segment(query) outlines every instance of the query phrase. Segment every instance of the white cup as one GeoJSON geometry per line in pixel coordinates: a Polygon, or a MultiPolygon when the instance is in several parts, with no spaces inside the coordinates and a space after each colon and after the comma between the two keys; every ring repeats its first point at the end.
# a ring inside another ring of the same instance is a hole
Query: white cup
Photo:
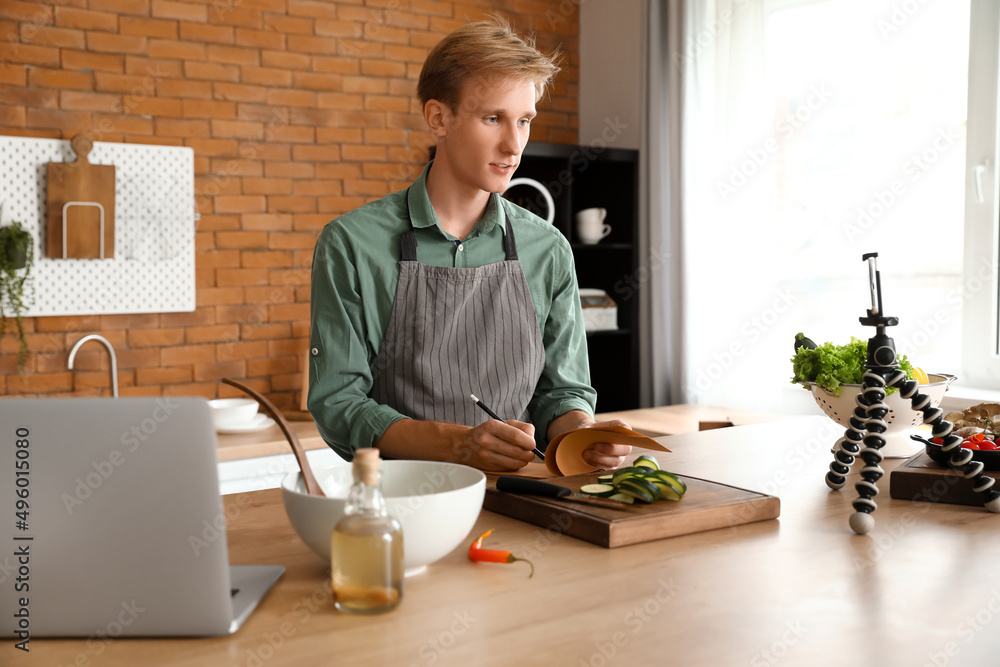
{"type": "Polygon", "coordinates": [[[604,223],[607,213],[606,208],[589,208],[579,211],[576,215],[576,225],[577,235],[581,242],[585,244],[595,244],[608,235],[611,231],[611,226],[604,223]]]}

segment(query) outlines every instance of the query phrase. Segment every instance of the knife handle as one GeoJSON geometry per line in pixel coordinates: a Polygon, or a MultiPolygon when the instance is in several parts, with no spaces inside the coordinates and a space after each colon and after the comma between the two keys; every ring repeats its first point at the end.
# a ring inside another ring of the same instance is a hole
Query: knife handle
{"type": "Polygon", "coordinates": [[[496,488],[501,491],[513,493],[536,495],[545,497],[560,498],[570,495],[573,492],[568,488],[537,480],[522,477],[510,476],[498,476],[496,484],[496,488]]]}

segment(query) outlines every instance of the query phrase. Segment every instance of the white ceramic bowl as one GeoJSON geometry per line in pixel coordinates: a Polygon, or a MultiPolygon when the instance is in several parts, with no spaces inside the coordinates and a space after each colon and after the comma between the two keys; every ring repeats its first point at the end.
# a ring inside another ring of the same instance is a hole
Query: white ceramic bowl
{"type": "Polygon", "coordinates": [[[258,402],[252,399],[236,398],[229,398],[225,399],[217,399],[209,401],[212,417],[216,428],[228,428],[242,426],[252,421],[258,411],[258,402]]]}
{"type": "MultiPolygon", "coordinates": [[[[401,523],[403,530],[405,568],[407,576],[418,573],[463,543],[479,516],[485,493],[485,474],[478,470],[464,465],[430,461],[388,460],[382,462],[382,489],[389,512],[401,523]]],[[[306,493],[300,472],[289,473],[282,482],[282,497],[289,520],[299,536],[317,555],[329,561],[332,529],[342,517],[346,497],[353,480],[351,464],[335,463],[327,466],[314,467],[314,472],[327,497],[312,496],[306,493]]]]}
{"type": "MultiPolygon", "coordinates": [[[[885,458],[907,457],[923,449],[923,445],[909,438],[909,431],[923,422],[923,413],[912,410],[909,400],[901,397],[899,391],[886,396],[884,403],[890,408],[885,420],[889,426],[883,436],[887,442],[880,451],[885,458]]],[[[803,384],[810,389],[816,402],[826,414],[846,429],[849,425],[849,420],[858,404],[857,398],[861,390],[861,384],[841,384],[841,395],[837,396],[816,384],[810,382],[803,384]]],[[[937,407],[943,398],[948,387],[957,377],[953,375],[939,374],[928,374],[931,383],[919,385],[918,392],[930,396],[932,406],[937,407]]]]}

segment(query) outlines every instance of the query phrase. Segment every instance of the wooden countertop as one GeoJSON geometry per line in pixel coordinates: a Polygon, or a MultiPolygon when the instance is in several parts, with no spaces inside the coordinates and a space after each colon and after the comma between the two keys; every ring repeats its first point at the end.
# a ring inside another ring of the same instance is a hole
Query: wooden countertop
{"type": "Polygon", "coordinates": [[[1000,607],[1000,518],[980,508],[901,501],[888,497],[888,473],[900,460],[885,461],[876,527],[870,536],[855,536],[848,527],[855,474],[843,491],[830,491],[823,481],[839,429],[826,417],[804,417],[773,425],[748,425],[663,438],[674,453],[656,456],[669,470],[779,495],[781,518],[610,550],[484,510],[470,536],[494,527],[490,545],[534,560],[535,576],[528,580],[524,566],[469,562],[465,543],[421,575],[406,580],[403,604],[389,615],[355,618],[337,613],[331,604],[328,565],[306,548],[288,525],[277,489],[226,497],[230,554],[233,564],[279,563],[288,569],[241,630],[230,637],[198,639],[86,640],[35,640],[27,657],[7,645],[0,649],[0,663],[14,665],[291,665],[346,664],[399,666],[533,664],[579,666],[660,664],[869,666],[942,664],[995,665],[1000,607]]]}
{"type": "MultiPolygon", "coordinates": [[[[700,405],[685,404],[625,411],[603,413],[596,416],[597,420],[622,419],[638,431],[652,437],[697,431],[701,421],[729,421],[736,425],[770,421],[786,418],[780,415],[774,415],[700,405]]],[[[246,434],[221,434],[217,436],[219,462],[255,457],[291,453],[290,448],[278,426],[274,425],[262,431],[246,434]]],[[[289,421],[305,450],[327,448],[326,444],[319,434],[314,421],[289,421]]]]}

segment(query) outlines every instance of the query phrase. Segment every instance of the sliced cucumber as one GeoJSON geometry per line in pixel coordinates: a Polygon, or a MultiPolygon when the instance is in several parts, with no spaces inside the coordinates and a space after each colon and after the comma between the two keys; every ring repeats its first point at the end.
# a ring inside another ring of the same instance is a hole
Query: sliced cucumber
{"type": "Polygon", "coordinates": [[[628,478],[617,485],[618,492],[633,496],[639,500],[649,503],[653,502],[659,498],[659,488],[655,485],[645,480],[638,478],[628,478]]]}
{"type": "Polygon", "coordinates": [[[642,467],[654,470],[659,470],[659,464],[655,459],[646,455],[644,455],[637,458],[633,463],[633,467],[642,467]]]}
{"type": "Polygon", "coordinates": [[[636,500],[635,497],[623,494],[624,493],[616,493],[608,497],[608,499],[617,501],[622,502],[628,504],[634,504],[636,500]]]}
{"type": "Polygon", "coordinates": [[[643,472],[643,468],[628,467],[617,470],[613,475],[613,484],[616,485],[623,481],[639,474],[643,472]]]}
{"type": "Polygon", "coordinates": [[[602,475],[597,477],[597,483],[604,484],[613,484],[613,480],[614,474],[608,474],[606,475],[602,475]]]}
{"type": "Polygon", "coordinates": [[[658,477],[673,487],[679,494],[683,495],[687,489],[687,485],[677,476],[666,471],[661,470],[656,472],[657,477],[658,477]]]}
{"type": "Polygon", "coordinates": [[[605,484],[601,483],[599,484],[590,484],[581,486],[580,492],[584,494],[605,497],[609,497],[615,493],[615,488],[610,484],[605,484]]]}

